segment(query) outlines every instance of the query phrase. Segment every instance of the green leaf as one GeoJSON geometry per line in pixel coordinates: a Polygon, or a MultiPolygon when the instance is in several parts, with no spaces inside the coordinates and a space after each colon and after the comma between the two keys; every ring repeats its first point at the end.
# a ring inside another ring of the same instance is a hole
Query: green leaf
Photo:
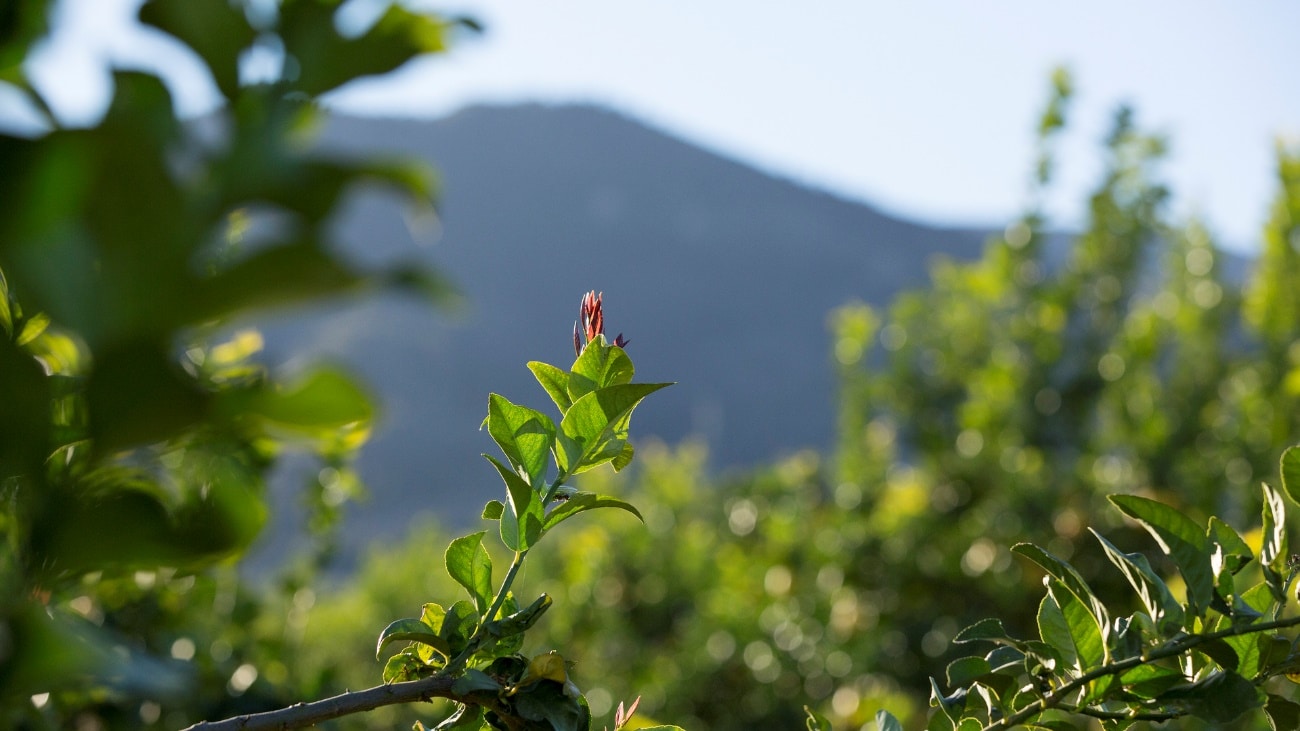
{"type": "Polygon", "coordinates": [[[249,25],[241,8],[224,0],[151,0],[140,9],[140,19],[142,23],[153,26],[175,37],[198,54],[211,72],[218,87],[226,99],[233,99],[239,90],[239,57],[243,50],[253,43],[255,32],[249,25]]]}
{"type": "Polygon", "coordinates": [[[946,674],[949,687],[960,688],[967,686],[975,680],[990,673],[992,668],[989,662],[984,657],[966,657],[955,660],[946,667],[946,674]]]}
{"type": "Polygon", "coordinates": [[[1119,681],[1127,691],[1143,699],[1152,699],[1156,698],[1169,689],[1186,681],[1186,677],[1178,670],[1173,668],[1151,664],[1141,664],[1119,675],[1119,681]]]}
{"type": "Polygon", "coordinates": [[[634,368],[631,360],[622,347],[606,345],[603,336],[585,347],[573,366],[568,378],[567,393],[571,401],[576,401],[588,393],[605,387],[630,383],[634,375],[634,368]]]}
{"type": "Polygon", "coordinates": [[[561,369],[546,363],[537,361],[530,361],[527,365],[539,383],[549,395],[562,414],[568,411],[573,401],[568,394],[569,373],[561,369]]]}
{"type": "Polygon", "coordinates": [[[1210,516],[1208,524],[1207,535],[1210,541],[1220,547],[1212,556],[1212,569],[1218,574],[1225,570],[1233,574],[1237,572],[1253,559],[1254,555],[1249,546],[1232,527],[1223,522],[1216,516],[1210,516]]]}
{"type": "Polygon", "coordinates": [[[1185,702],[1192,715],[1211,722],[1228,723],[1248,712],[1264,705],[1265,696],[1262,690],[1236,672],[1224,671],[1212,675],[1206,679],[1178,690],[1167,692],[1161,697],[1161,701],[1176,700],[1185,702]]]}
{"type": "Polygon", "coordinates": [[[479,670],[470,668],[453,683],[452,690],[458,695],[463,696],[475,692],[496,692],[501,690],[501,686],[494,678],[479,670]]]}
{"type": "Polygon", "coordinates": [[[876,715],[875,720],[878,731],[903,731],[902,725],[896,717],[886,710],[879,710],[876,715]]]}
{"type": "MultiPolygon", "coordinates": [[[[479,731],[483,727],[482,712],[482,707],[477,705],[459,704],[456,711],[437,725],[432,731],[451,731],[455,729],[465,729],[469,731],[479,731]]],[[[421,731],[423,727],[417,727],[414,731],[421,731]]],[[[469,672],[481,672],[475,670],[469,672]]]]}
{"type": "Polygon", "coordinates": [[[481,518],[487,520],[500,520],[505,510],[504,505],[501,501],[495,500],[490,500],[485,505],[481,518]]]}
{"type": "Polygon", "coordinates": [[[632,411],[647,395],[673,384],[661,383],[657,384],[625,384],[609,386],[590,392],[575,400],[561,422],[560,430],[566,439],[558,440],[556,455],[562,474],[573,475],[620,457],[632,411]]]}
{"type": "MultiPolygon", "coordinates": [[[[445,642],[450,651],[447,655],[451,657],[465,649],[478,626],[480,617],[475,605],[468,601],[462,600],[456,602],[440,616],[433,612],[427,612],[423,619],[432,626],[436,625],[438,634],[445,642]]],[[[442,608],[435,604],[426,604],[426,611],[431,607],[442,608]]]]}
{"type": "Polygon", "coordinates": [[[1155,539],[1163,551],[1173,559],[1186,583],[1188,600],[1194,613],[1201,617],[1209,609],[1214,595],[1214,575],[1211,569],[1210,546],[1204,530],[1180,512],[1162,503],[1133,495],[1113,495],[1108,498],[1124,513],[1139,522],[1155,539]]]}
{"type": "Polygon", "coordinates": [[[1045,595],[1040,603],[1037,617],[1040,636],[1043,641],[1058,651],[1065,662],[1071,665],[1075,665],[1077,661],[1077,653],[1067,620],[1053,595],[1049,592],[1045,595]]]}
{"type": "Polygon", "coordinates": [[[558,505],[547,514],[542,528],[544,534],[562,522],[580,513],[590,510],[607,507],[621,509],[634,515],[644,523],[644,518],[634,506],[622,500],[610,496],[600,495],[589,492],[577,492],[558,505]]]}
{"type": "MultiPolygon", "coordinates": [[[[379,636],[376,647],[376,659],[380,657],[385,646],[392,642],[403,641],[418,642],[429,645],[437,649],[445,655],[450,656],[447,643],[437,632],[437,628],[431,627],[420,619],[405,618],[394,621],[383,630],[379,636]]],[[[426,605],[426,615],[428,612],[428,605],[426,605]]]]}
{"type": "Polygon", "coordinates": [[[1096,531],[1090,528],[1094,536],[1101,544],[1111,562],[1121,571],[1137,593],[1144,607],[1155,623],[1161,634],[1167,637],[1182,630],[1185,618],[1181,603],[1172,594],[1165,582],[1156,575],[1145,556],[1138,554],[1129,554],[1122,552],[1096,531]]]}
{"type": "Polygon", "coordinates": [[[403,651],[392,656],[385,664],[382,677],[385,684],[408,681],[417,679],[432,671],[431,667],[426,664],[415,655],[407,651],[403,651]]]}
{"type": "Polygon", "coordinates": [[[516,405],[500,395],[490,393],[487,425],[489,433],[511,463],[534,489],[541,489],[549,464],[549,456],[555,441],[555,426],[549,417],[526,407],[516,405]]]}
{"type": "Polygon", "coordinates": [[[1100,625],[1092,611],[1076,594],[1057,579],[1051,579],[1048,584],[1048,591],[1058,606],[1065,623],[1076,654],[1076,667],[1084,672],[1104,664],[1108,661],[1109,651],[1105,641],[1105,625],[1100,625]]]}
{"type": "Polygon", "coordinates": [[[453,540],[445,553],[446,568],[450,577],[466,589],[475,603],[480,616],[485,615],[493,599],[492,574],[492,561],[482,543],[486,531],[482,531],[453,540]]]}
{"type": "Polygon", "coordinates": [[[961,630],[954,638],[953,643],[965,643],[977,641],[992,641],[1000,643],[1014,642],[1006,632],[999,618],[986,618],[961,630]]]}
{"type": "Polygon", "coordinates": [[[1283,488],[1292,501],[1300,505],[1300,444],[1285,449],[1280,459],[1280,471],[1283,488]]]}
{"type": "Polygon", "coordinates": [[[1104,605],[1095,595],[1082,577],[1072,566],[1037,546],[1027,543],[1021,543],[1012,547],[1012,551],[1023,555],[1036,563],[1065,587],[1088,609],[1096,626],[1100,628],[1104,638],[1110,623],[1108,613],[1104,605]]]}
{"type": "Polygon", "coordinates": [[[543,506],[537,493],[514,472],[494,458],[485,454],[484,456],[497,470],[507,487],[507,509],[500,515],[500,535],[505,546],[514,551],[524,551],[533,545],[543,534],[543,506]]]}

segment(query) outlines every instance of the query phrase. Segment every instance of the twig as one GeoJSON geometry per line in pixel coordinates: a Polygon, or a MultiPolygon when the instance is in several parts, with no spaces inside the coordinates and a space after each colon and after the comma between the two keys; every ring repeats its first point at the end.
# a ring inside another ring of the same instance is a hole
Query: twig
{"type": "Polygon", "coordinates": [[[1059,705],[1071,694],[1093,681],[1106,676],[1118,674],[1138,666],[1162,659],[1180,655],[1197,646],[1213,640],[1229,637],[1291,627],[1300,624],[1300,616],[1286,619],[1235,627],[1211,633],[1194,635],[1149,651],[1141,655],[1123,659],[1097,668],[1084,674],[1017,712],[984,727],[983,731],[1001,731],[1012,728],[1034,716],[1059,705]]]}
{"type": "Polygon", "coordinates": [[[299,703],[277,710],[234,717],[220,721],[200,722],[189,727],[184,731],[280,731],[311,726],[324,721],[389,705],[431,700],[438,697],[467,701],[453,691],[454,679],[441,675],[417,680],[383,685],[360,691],[348,692],[329,698],[308,703],[299,703]]]}

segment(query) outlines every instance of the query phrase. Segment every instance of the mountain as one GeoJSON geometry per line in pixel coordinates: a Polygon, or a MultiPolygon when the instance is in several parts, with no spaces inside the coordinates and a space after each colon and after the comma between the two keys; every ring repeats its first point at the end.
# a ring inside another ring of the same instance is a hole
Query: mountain
{"type": "MultiPolygon", "coordinates": [[[[979,254],[985,232],[935,228],[894,218],[872,208],[768,175],[658,132],[617,113],[595,107],[526,105],[470,108],[436,121],[335,118],[325,127],[322,145],[336,153],[378,152],[427,160],[437,168],[443,186],[436,243],[414,244],[401,203],[371,191],[351,196],[336,224],[349,254],[371,264],[417,255],[447,275],[466,296],[466,306],[453,315],[392,295],[275,318],[263,324],[272,361],[292,368],[291,354],[345,363],[369,381],[383,407],[383,420],[359,463],[372,497],[350,511],[346,532],[352,545],[403,528],[414,511],[435,511],[444,523],[467,524],[501,485],[479,454],[496,448],[479,429],[490,390],[539,409],[551,405],[524,365],[530,359],[566,365],[572,360],[571,330],[583,291],[604,290],[607,329],[628,337],[640,380],[679,382],[638,409],[633,438],[657,437],[671,443],[692,435],[706,438],[715,467],[743,466],[804,447],[829,447],[834,427],[834,387],[825,317],[833,307],[855,299],[883,306],[902,290],[924,284],[929,260],[939,254],[968,259],[979,254]]],[[[298,480],[303,465],[291,465],[282,480],[298,480]]]]}

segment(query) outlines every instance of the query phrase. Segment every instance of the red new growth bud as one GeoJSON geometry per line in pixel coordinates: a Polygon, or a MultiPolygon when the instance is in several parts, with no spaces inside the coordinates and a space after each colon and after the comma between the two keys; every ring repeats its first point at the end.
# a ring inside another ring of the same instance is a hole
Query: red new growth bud
{"type": "MultiPolygon", "coordinates": [[[[604,329],[602,303],[603,293],[598,293],[593,290],[584,295],[581,303],[579,320],[575,322],[573,338],[576,355],[581,355],[582,349],[599,335],[604,335],[604,329]]],[[[618,347],[624,347],[628,342],[620,332],[613,344],[618,347]]]]}

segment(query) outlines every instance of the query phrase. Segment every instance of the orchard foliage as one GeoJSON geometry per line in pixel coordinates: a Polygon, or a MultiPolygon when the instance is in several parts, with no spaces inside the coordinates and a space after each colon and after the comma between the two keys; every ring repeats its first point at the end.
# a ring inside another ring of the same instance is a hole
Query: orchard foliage
{"type": "Polygon", "coordinates": [[[240,636],[273,635],[238,625],[258,608],[210,568],[241,555],[266,524],[265,478],[281,453],[290,448],[315,454],[324,477],[308,489],[316,526],[332,524],[340,502],[359,488],[349,460],[367,436],[375,409],[361,386],[339,370],[320,365],[290,375],[270,374],[254,360],[261,338],[240,320],[270,307],[378,288],[402,289],[437,298],[448,292],[431,271],[414,265],[364,271],[338,255],[326,223],[345,191],[358,184],[386,185],[426,212],[432,208],[432,173],[406,161],[326,158],[310,148],[317,96],[362,76],[388,72],[416,56],[441,51],[457,23],[392,7],[369,27],[342,34],[333,22],[339,2],[291,0],[274,5],[207,0],[155,0],[142,6],[140,19],[188,47],[208,70],[226,105],[203,124],[181,123],[163,81],[147,73],[116,70],[110,103],[101,120],[86,128],[65,127],[26,78],[23,60],[44,34],[52,2],[8,3],[0,18],[0,78],[41,123],[27,135],[0,134],[0,444],[0,726],[183,724],[194,710],[231,711],[256,677],[231,656],[240,636]],[[240,60],[254,48],[279,56],[279,70],[268,77],[250,78],[240,60]],[[162,718],[163,707],[185,698],[192,708],[162,718]],[[181,618],[189,605],[212,607],[208,617],[181,618]],[[195,640],[206,636],[220,652],[196,652],[195,640]]]}

